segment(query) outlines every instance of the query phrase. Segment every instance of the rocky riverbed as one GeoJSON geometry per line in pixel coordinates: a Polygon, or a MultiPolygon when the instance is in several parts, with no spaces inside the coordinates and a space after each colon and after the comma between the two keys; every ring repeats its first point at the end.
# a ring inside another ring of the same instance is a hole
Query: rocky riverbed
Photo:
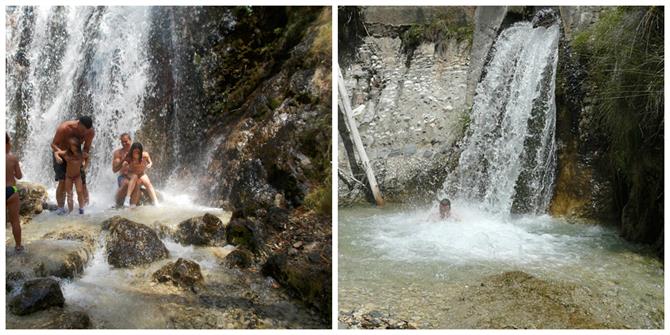
{"type": "Polygon", "coordinates": [[[427,222],[427,214],[432,208],[412,209],[389,205],[384,209],[359,208],[340,210],[339,275],[339,327],[346,328],[628,328],[658,329],[664,326],[663,265],[648,248],[623,241],[614,231],[598,226],[566,222],[545,216],[534,216],[505,219],[495,217],[457,203],[459,221],[427,222]]]}
{"type": "Polygon", "coordinates": [[[321,252],[322,245],[315,241],[289,241],[290,248],[282,263],[267,260],[283,257],[281,253],[275,255],[266,242],[278,247],[283,244],[281,237],[269,238],[271,234],[253,239],[248,237],[260,233],[246,218],[231,218],[231,213],[218,209],[168,203],[164,206],[127,209],[90,210],[86,215],[59,216],[49,210],[36,215],[23,228],[25,253],[14,253],[11,232],[7,231],[7,328],[321,328],[329,325],[319,308],[321,301],[317,295],[301,295],[299,284],[310,288],[310,281],[290,282],[296,278],[312,277],[321,279],[320,258],[310,263],[310,254],[321,252]],[[302,271],[287,280],[286,272],[302,271]],[[289,261],[296,270],[286,267],[289,261]]]}

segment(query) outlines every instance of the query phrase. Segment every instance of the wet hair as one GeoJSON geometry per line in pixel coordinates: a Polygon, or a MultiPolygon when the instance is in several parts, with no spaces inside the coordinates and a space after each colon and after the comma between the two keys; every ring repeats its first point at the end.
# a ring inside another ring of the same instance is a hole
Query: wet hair
{"type": "Polygon", "coordinates": [[[130,163],[131,162],[133,161],[133,153],[135,149],[139,149],[140,162],[142,159],[143,151],[143,147],[141,143],[137,142],[134,142],[131,146],[130,150],[129,150],[127,159],[130,163]]]}
{"type": "Polygon", "coordinates": [[[88,116],[83,116],[78,118],[78,121],[82,124],[88,129],[91,129],[93,125],[92,119],[88,116]]]}
{"type": "Polygon", "coordinates": [[[445,198],[445,199],[440,200],[440,205],[443,206],[450,206],[450,200],[445,198]]]}
{"type": "Polygon", "coordinates": [[[119,138],[122,139],[122,138],[127,136],[130,140],[131,138],[131,137],[129,133],[125,132],[121,134],[119,138]]]}

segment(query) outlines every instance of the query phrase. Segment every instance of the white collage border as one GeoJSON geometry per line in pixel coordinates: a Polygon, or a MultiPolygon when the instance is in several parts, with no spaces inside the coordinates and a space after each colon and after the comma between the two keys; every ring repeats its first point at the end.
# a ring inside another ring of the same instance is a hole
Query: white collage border
{"type": "MultiPolygon", "coordinates": [[[[332,64],[335,69],[338,57],[337,39],[338,29],[337,21],[338,15],[337,6],[486,6],[507,5],[511,6],[532,5],[590,6],[594,5],[605,6],[628,5],[663,5],[662,1],[638,1],[634,2],[614,1],[590,1],[586,3],[574,0],[560,1],[538,1],[534,0],[518,1],[464,0],[413,0],[389,0],[385,1],[375,0],[340,0],[322,1],[294,0],[276,1],[260,0],[232,1],[200,0],[182,1],[129,0],[103,1],[69,0],[53,1],[37,0],[12,0],[3,2],[3,6],[12,5],[59,5],[82,6],[88,5],[139,6],[159,5],[164,6],[173,5],[177,6],[198,5],[224,6],[228,5],[281,6],[332,6],[332,51],[332,64]]],[[[518,330],[351,330],[337,329],[338,305],[338,242],[337,179],[338,138],[337,123],[337,75],[333,71],[332,80],[332,179],[333,183],[332,192],[333,223],[332,232],[333,247],[332,270],[333,296],[332,329],[320,330],[233,330],[229,329],[199,330],[142,330],[143,333],[177,334],[194,333],[257,334],[290,334],[301,333],[314,334],[367,333],[386,334],[390,333],[415,334],[437,333],[462,334],[518,333],[518,330]]],[[[666,330],[524,330],[523,334],[540,334],[544,333],[561,334],[590,333],[603,334],[622,333],[667,334],[666,330]]],[[[6,44],[6,18],[4,12],[0,17],[0,34],[3,40],[1,48],[2,52],[0,78],[0,106],[6,106],[5,86],[6,64],[5,52],[6,44]]],[[[92,330],[5,330],[5,310],[6,306],[3,302],[0,317],[0,333],[42,334],[46,332],[55,334],[90,333],[92,330]]],[[[665,310],[665,325],[667,330],[668,302],[668,275],[665,273],[665,310]]],[[[126,334],[137,333],[137,330],[95,330],[109,334],[126,334]]],[[[4,273],[6,253],[0,253],[0,268],[4,273]]],[[[667,35],[669,23],[665,21],[665,48],[667,52],[668,43],[667,35]]],[[[5,287],[5,274],[0,276],[0,287],[5,287]]],[[[4,223],[6,221],[4,206],[0,214],[4,223]]],[[[0,130],[5,131],[4,111],[0,130]]],[[[665,212],[668,213],[668,200],[666,196],[665,203],[665,212]]],[[[667,158],[670,151],[666,145],[664,151],[667,158]]],[[[666,164],[665,171],[666,178],[670,169],[666,164]]],[[[668,70],[666,65],[664,75],[668,79],[668,70]]],[[[0,164],[3,171],[5,163],[4,158],[0,164]]],[[[665,101],[668,97],[667,87],[665,93],[665,101]]],[[[666,128],[664,135],[667,139],[668,132],[666,128]]],[[[667,230],[664,235],[667,242],[667,230]]],[[[665,195],[668,189],[666,182],[665,195]]],[[[667,105],[664,113],[667,115],[667,105]]],[[[668,59],[666,54],[666,64],[668,59]]]]}

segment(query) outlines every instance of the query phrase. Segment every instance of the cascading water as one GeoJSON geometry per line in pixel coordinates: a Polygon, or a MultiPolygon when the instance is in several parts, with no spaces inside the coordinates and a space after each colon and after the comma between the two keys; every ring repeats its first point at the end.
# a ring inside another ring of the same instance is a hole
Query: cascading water
{"type": "MultiPolygon", "coordinates": [[[[231,245],[219,246],[181,245],[173,240],[178,225],[185,220],[208,213],[221,218],[224,223],[231,217],[222,209],[199,206],[192,202],[199,195],[212,193],[217,183],[211,181],[203,187],[198,184],[215,158],[216,150],[227,139],[222,133],[208,138],[202,116],[205,108],[200,102],[202,80],[193,59],[193,34],[189,27],[204,24],[232,26],[235,20],[226,9],[154,7],[7,7],[7,129],[24,171],[24,180],[45,185],[53,202],[55,188],[50,145],[58,124],[85,114],[93,117],[95,133],[87,179],[92,201],[84,215],[74,214],[60,216],[47,210],[32,218],[32,224],[23,226],[23,243],[27,251],[22,255],[8,254],[7,271],[33,273],[34,263],[46,258],[48,263],[69,263],[83,252],[78,242],[63,238],[45,241],[47,234],[69,231],[97,237],[95,245],[85,252],[83,273],[77,273],[73,279],[59,279],[66,302],[64,311],[85,310],[96,328],[199,328],[252,327],[251,322],[260,318],[267,327],[318,327],[323,320],[272,287],[273,283],[258,273],[222,267],[222,261],[235,247],[231,245]],[[111,167],[113,150],[120,146],[119,135],[126,131],[152,154],[154,166],[146,172],[162,193],[161,207],[144,206],[132,209],[110,209],[117,186],[111,167]],[[159,236],[169,252],[169,258],[133,268],[114,268],[107,261],[105,233],[100,223],[116,214],[158,230],[155,225],[166,227],[172,233],[159,236]],[[206,285],[200,295],[168,285],[156,284],[152,278],[154,272],[180,257],[198,262],[206,285]],[[53,245],[61,247],[62,254],[51,253],[53,245]]],[[[45,327],[32,317],[18,317],[10,313],[7,320],[10,327],[45,327]]],[[[208,38],[214,38],[210,33],[202,33],[208,38]]]]}
{"type": "Polygon", "coordinates": [[[93,192],[113,189],[114,176],[110,168],[112,152],[118,145],[118,135],[124,132],[135,133],[142,125],[142,103],[147,84],[147,56],[145,52],[149,22],[149,7],[39,7],[35,8],[8,8],[8,16],[15,29],[8,29],[7,79],[8,131],[22,143],[20,155],[27,179],[51,186],[53,182],[52,157],[49,146],[54,135],[56,126],[63,121],[73,119],[80,115],[92,115],[94,122],[95,136],[91,153],[91,166],[87,174],[89,189],[93,192]],[[31,43],[20,43],[29,35],[31,43]]]}
{"type": "MultiPolygon", "coordinates": [[[[469,128],[460,146],[461,152],[458,165],[445,182],[440,199],[446,197],[452,200],[452,215],[445,219],[439,219],[437,203],[428,208],[411,208],[389,205],[384,208],[339,208],[339,306],[341,315],[355,315],[357,310],[388,312],[400,320],[415,320],[420,327],[455,328],[489,327],[493,325],[542,327],[540,320],[551,313],[521,310],[505,304],[522,298],[503,294],[504,287],[486,284],[486,277],[504,272],[522,271],[553,284],[565,282],[588,290],[588,299],[572,305],[587,310],[600,322],[599,327],[621,327],[618,322],[624,322],[626,327],[659,328],[663,323],[663,263],[645,253],[644,249],[620,239],[616,230],[600,225],[578,224],[544,214],[552,196],[556,160],[555,139],[556,110],[554,93],[560,31],[551,11],[542,11],[534,23],[519,22],[501,32],[494,44],[485,73],[477,87],[469,128]],[[490,296],[471,298],[470,292],[492,292],[490,296]],[[488,322],[476,323],[478,314],[488,322]]],[[[561,321],[560,328],[573,327],[572,321],[561,321]]]]}
{"type": "Polygon", "coordinates": [[[545,211],[552,196],[554,172],[556,163],[554,134],[556,121],[554,96],[555,80],[558,55],[559,25],[554,24],[547,28],[541,27],[534,28],[531,23],[524,22],[516,24],[502,32],[493,46],[493,55],[484,77],[477,87],[468,131],[462,142],[462,151],[457,168],[445,184],[445,193],[461,200],[483,202],[487,209],[497,212],[507,213],[511,211],[537,213],[545,211]]]}

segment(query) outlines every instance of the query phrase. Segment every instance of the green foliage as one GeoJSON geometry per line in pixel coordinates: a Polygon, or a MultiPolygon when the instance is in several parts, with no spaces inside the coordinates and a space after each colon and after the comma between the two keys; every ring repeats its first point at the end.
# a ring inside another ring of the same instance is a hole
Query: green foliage
{"type": "Polygon", "coordinates": [[[661,154],[660,158],[662,163],[663,127],[664,44],[663,33],[663,7],[619,7],[608,11],[594,27],[576,36],[573,46],[581,60],[587,65],[589,89],[592,93],[594,115],[598,126],[611,142],[610,154],[616,168],[631,171],[629,177],[635,176],[630,165],[650,164],[643,168],[658,169],[662,173],[662,165],[639,159],[641,152],[655,152],[661,154]]]}
{"type": "Polygon", "coordinates": [[[308,209],[312,210],[321,215],[330,216],[332,211],[332,186],[330,169],[326,172],[328,173],[325,182],[320,186],[315,188],[305,197],[304,204],[308,209]]]}
{"type": "Polygon", "coordinates": [[[664,16],[663,7],[617,7],[604,12],[598,22],[591,28],[575,36],[572,45],[580,62],[586,65],[587,73],[586,89],[591,100],[594,130],[603,135],[608,143],[608,154],[617,185],[623,199],[623,204],[638,201],[632,190],[646,189],[650,192],[657,192],[651,197],[657,200],[641,204],[632,204],[637,208],[653,209],[662,213],[662,188],[651,189],[649,183],[663,184],[664,60],[664,16]]]}

